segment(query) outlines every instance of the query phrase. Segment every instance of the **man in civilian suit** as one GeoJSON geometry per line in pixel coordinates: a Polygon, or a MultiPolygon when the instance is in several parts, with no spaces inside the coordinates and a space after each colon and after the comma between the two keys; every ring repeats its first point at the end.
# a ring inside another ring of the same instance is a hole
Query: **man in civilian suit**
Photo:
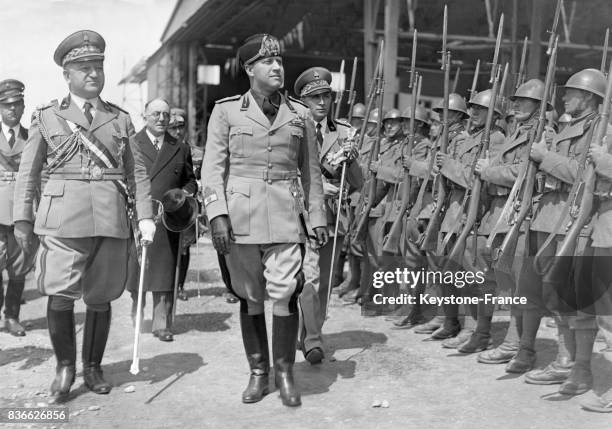
{"type": "MultiPolygon", "coordinates": [[[[179,188],[192,197],[197,191],[197,185],[194,173],[190,149],[187,144],[179,142],[167,132],[170,116],[170,107],[165,100],[155,99],[146,104],[145,111],[145,127],[131,138],[131,150],[141,152],[151,183],[151,197],[160,201],[165,192],[171,189],[179,188]]],[[[148,252],[149,261],[145,291],[151,291],[153,296],[153,320],[152,329],[153,335],[163,341],[172,341],[171,322],[173,295],[179,238],[179,234],[160,227],[157,231],[148,252]]],[[[137,284],[131,282],[129,287],[133,300],[132,314],[136,314],[137,284]]]]}

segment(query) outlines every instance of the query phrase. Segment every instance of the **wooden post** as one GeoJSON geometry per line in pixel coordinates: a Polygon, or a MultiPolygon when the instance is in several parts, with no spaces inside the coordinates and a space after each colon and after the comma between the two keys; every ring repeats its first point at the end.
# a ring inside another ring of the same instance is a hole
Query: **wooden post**
{"type": "Polygon", "coordinates": [[[541,38],[542,28],[542,17],[543,5],[542,0],[532,0],[531,24],[530,45],[529,53],[526,76],[526,80],[533,78],[540,78],[540,72],[542,52],[541,38]]]}
{"type": "Polygon", "coordinates": [[[398,42],[399,24],[400,4],[399,0],[385,0],[385,39],[384,66],[385,94],[383,107],[386,109],[394,108],[399,87],[399,81],[397,75],[397,62],[398,42]]]}
{"type": "Polygon", "coordinates": [[[195,105],[196,93],[197,59],[197,42],[190,43],[188,50],[188,62],[187,81],[188,85],[187,92],[187,134],[191,143],[194,143],[196,128],[196,109],[195,105]]]}
{"type": "Polygon", "coordinates": [[[363,62],[364,66],[364,89],[363,94],[367,94],[370,83],[373,77],[374,68],[376,59],[376,49],[377,43],[375,38],[376,36],[376,26],[380,0],[363,0],[364,26],[364,58],[363,62]]]}

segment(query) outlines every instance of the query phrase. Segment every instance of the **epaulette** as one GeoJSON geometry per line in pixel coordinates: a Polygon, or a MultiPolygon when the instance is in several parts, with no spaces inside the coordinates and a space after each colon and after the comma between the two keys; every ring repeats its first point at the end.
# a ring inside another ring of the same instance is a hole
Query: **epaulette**
{"type": "Polygon", "coordinates": [[[238,94],[239,95],[236,95],[228,97],[221,99],[215,101],[216,104],[219,104],[224,103],[230,101],[235,101],[241,98],[242,95],[238,94]]]}
{"type": "Polygon", "coordinates": [[[128,112],[122,108],[117,105],[113,103],[108,101],[104,101],[104,103],[108,104],[108,105],[117,109],[120,111],[129,115],[129,112],[128,112]]]}
{"type": "Polygon", "coordinates": [[[341,125],[347,127],[351,127],[351,125],[347,120],[341,119],[338,119],[334,120],[334,122],[339,125],[341,125]]]}
{"type": "Polygon", "coordinates": [[[39,105],[36,108],[36,110],[43,110],[49,108],[49,107],[58,106],[59,104],[57,99],[56,99],[47,103],[39,105]]]}
{"type": "Polygon", "coordinates": [[[298,99],[291,96],[287,96],[287,97],[290,101],[295,102],[303,106],[304,107],[308,108],[308,106],[302,101],[298,99]]]}

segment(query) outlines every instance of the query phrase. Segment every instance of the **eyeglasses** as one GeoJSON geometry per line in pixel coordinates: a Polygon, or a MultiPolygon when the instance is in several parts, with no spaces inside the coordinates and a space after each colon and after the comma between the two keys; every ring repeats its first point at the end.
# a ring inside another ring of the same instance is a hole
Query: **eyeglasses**
{"type": "Polygon", "coordinates": [[[148,117],[149,116],[150,116],[155,119],[159,119],[160,115],[161,116],[166,119],[168,119],[170,118],[170,114],[169,112],[165,112],[156,111],[149,113],[148,117]]]}

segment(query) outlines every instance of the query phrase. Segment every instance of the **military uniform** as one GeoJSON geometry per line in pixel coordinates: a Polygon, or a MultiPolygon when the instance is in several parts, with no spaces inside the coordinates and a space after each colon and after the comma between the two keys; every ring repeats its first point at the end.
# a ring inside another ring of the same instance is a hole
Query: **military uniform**
{"type": "MultiPolygon", "coordinates": [[[[266,291],[273,303],[273,352],[275,364],[275,379],[285,405],[295,406],[301,403],[293,382],[292,368],[295,356],[298,323],[297,300],[303,286],[302,266],[306,236],[302,218],[305,202],[313,229],[327,227],[327,218],[316,146],[315,133],[308,109],[297,100],[292,100],[276,92],[269,95],[256,94],[260,102],[255,99],[252,90],[242,95],[217,101],[209,120],[207,145],[203,165],[204,202],[214,238],[218,231],[217,226],[229,220],[235,239],[225,257],[233,291],[241,300],[241,326],[244,344],[251,369],[251,379],[243,397],[244,402],[258,402],[268,391],[267,385],[269,364],[264,305],[266,291]]],[[[257,35],[248,39],[239,51],[239,57],[246,69],[259,66],[266,67],[268,63],[258,64],[261,59],[272,58],[272,66],[282,73],[282,66],[277,62],[280,55],[280,43],[271,35],[257,35]]]]}
{"type": "MultiPolygon", "coordinates": [[[[13,229],[13,208],[15,179],[28,135],[27,130],[19,124],[20,118],[16,118],[18,124],[12,127],[4,123],[0,124],[0,309],[4,303],[5,324],[6,328],[13,336],[25,336],[25,330],[19,322],[21,300],[26,275],[33,266],[33,258],[35,250],[26,254],[19,246],[15,239],[13,229]],[[2,283],[2,272],[5,268],[8,273],[9,279],[5,295],[2,283]]],[[[20,109],[12,105],[23,105],[24,84],[14,79],[8,79],[0,82],[0,103],[3,109],[20,109]]]]}
{"type": "MultiPolygon", "coordinates": [[[[67,394],[74,380],[76,352],[74,325],[74,300],[83,297],[87,307],[84,330],[83,359],[85,384],[97,393],[108,393],[110,385],[103,380],[100,366],[109,330],[111,317],[110,302],[120,296],[124,288],[127,276],[128,244],[131,233],[127,207],[128,190],[134,190],[138,219],[152,218],[149,182],[144,167],[130,150],[129,141],[133,128],[129,114],[96,96],[88,101],[72,93],[60,103],[54,101],[36,109],[16,180],[13,216],[17,229],[34,223],[34,232],[39,235],[41,244],[36,257],[36,281],[40,292],[49,296],[47,317],[50,335],[58,362],[57,375],[51,388],[52,393],[67,394]],[[43,188],[39,206],[35,216],[35,200],[43,167],[49,171],[49,179],[43,188]]],[[[66,38],[57,49],[54,57],[58,65],[66,67],[75,62],[98,61],[101,65],[105,44],[101,36],[93,31],[79,31],[66,38]]]]}
{"type": "MultiPolygon", "coordinates": [[[[326,316],[327,302],[329,294],[329,276],[333,274],[332,270],[338,263],[345,235],[348,231],[348,206],[344,204],[338,208],[338,195],[325,196],[328,231],[332,237],[335,229],[336,216],[340,216],[335,252],[333,248],[334,243],[332,238],[325,246],[318,248],[312,242],[307,245],[304,266],[305,284],[299,299],[301,314],[301,330],[300,339],[305,356],[313,362],[320,361],[319,357],[309,357],[311,351],[318,347],[317,353],[322,353],[323,344],[322,337],[322,329],[326,316]],[[332,263],[332,252],[336,257],[332,263]]],[[[319,159],[322,175],[322,181],[340,188],[342,165],[333,165],[334,156],[342,150],[342,146],[349,137],[350,125],[342,121],[334,122],[327,117],[317,124],[313,123],[314,129],[320,129],[322,140],[319,150],[319,159]]],[[[296,80],[295,89],[302,97],[330,90],[331,74],[324,68],[316,67],[307,70],[296,80]],[[313,81],[318,81],[319,85],[311,85],[313,81]],[[308,93],[303,93],[304,88],[308,88],[308,93]]],[[[361,188],[363,182],[362,173],[357,162],[348,162],[345,174],[346,193],[361,188]]]]}

